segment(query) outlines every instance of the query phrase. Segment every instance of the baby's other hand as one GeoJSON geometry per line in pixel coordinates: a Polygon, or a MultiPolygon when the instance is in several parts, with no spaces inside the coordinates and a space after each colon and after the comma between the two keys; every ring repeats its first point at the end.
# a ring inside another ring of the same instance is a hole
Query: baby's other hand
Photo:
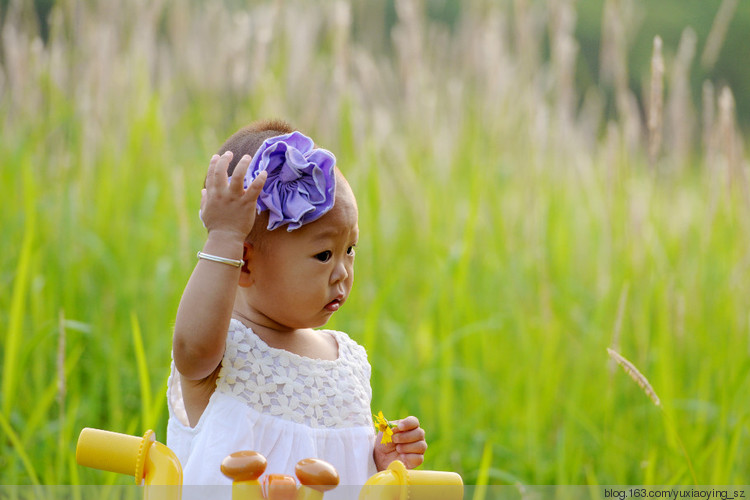
{"type": "Polygon", "coordinates": [[[221,156],[215,155],[211,158],[206,179],[206,188],[202,191],[201,208],[201,219],[209,232],[225,233],[243,241],[252,229],[256,213],[256,203],[266,178],[266,173],[262,171],[247,189],[243,189],[244,178],[251,160],[249,155],[243,156],[235,167],[231,180],[228,177],[227,168],[232,158],[232,152],[227,152],[221,156]]]}
{"type": "Polygon", "coordinates": [[[382,433],[378,434],[373,452],[373,456],[378,472],[386,469],[390,463],[397,459],[403,462],[408,469],[412,469],[422,464],[424,460],[424,454],[428,446],[425,439],[425,431],[420,427],[418,417],[410,416],[399,421],[397,426],[393,430],[392,443],[381,443],[382,433]]]}

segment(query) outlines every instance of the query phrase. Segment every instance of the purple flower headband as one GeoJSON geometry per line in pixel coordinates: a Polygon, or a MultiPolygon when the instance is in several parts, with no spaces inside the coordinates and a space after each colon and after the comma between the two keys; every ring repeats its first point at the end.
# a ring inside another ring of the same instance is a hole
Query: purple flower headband
{"type": "Polygon", "coordinates": [[[289,134],[268,138],[257,151],[248,168],[244,181],[246,189],[262,170],[267,172],[267,179],[257,202],[258,213],[269,209],[268,230],[273,230],[282,225],[287,224],[287,231],[291,231],[318,219],[333,207],[335,198],[335,179],[334,168],[336,160],[334,155],[325,149],[315,148],[313,140],[299,132],[295,131],[289,134]]]}

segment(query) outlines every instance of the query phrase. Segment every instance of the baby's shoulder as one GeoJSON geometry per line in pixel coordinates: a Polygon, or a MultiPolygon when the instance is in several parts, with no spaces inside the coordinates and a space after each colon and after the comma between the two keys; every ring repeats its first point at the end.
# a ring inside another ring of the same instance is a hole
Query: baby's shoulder
{"type": "Polygon", "coordinates": [[[339,347],[339,355],[349,355],[362,358],[367,359],[366,349],[349,336],[346,332],[335,330],[320,330],[327,333],[335,339],[339,347]]]}
{"type": "Polygon", "coordinates": [[[365,348],[360,345],[357,341],[350,337],[348,333],[337,330],[320,330],[321,332],[325,332],[332,336],[336,341],[339,345],[339,347],[345,347],[349,349],[365,352],[365,348]]]}

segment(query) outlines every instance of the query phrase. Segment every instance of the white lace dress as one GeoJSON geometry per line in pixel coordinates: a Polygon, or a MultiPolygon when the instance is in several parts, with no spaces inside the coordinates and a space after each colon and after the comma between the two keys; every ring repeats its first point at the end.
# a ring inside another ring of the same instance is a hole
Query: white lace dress
{"type": "Polygon", "coordinates": [[[370,367],[365,350],[344,333],[327,330],[338,342],[338,358],[334,360],[312,359],[270,347],[239,321],[232,319],[229,327],[225,352],[216,389],[194,429],[189,426],[181,391],[180,376],[173,363],[167,391],[169,410],[167,444],[177,455],[183,467],[183,485],[228,485],[232,483],[220,472],[220,464],[224,457],[238,450],[254,450],[264,455],[268,462],[266,473],[294,474],[294,467],[299,460],[310,457],[323,459],[334,465],[340,476],[342,485],[362,485],[376,470],[372,456],[375,435],[371,415],[370,367]]]}

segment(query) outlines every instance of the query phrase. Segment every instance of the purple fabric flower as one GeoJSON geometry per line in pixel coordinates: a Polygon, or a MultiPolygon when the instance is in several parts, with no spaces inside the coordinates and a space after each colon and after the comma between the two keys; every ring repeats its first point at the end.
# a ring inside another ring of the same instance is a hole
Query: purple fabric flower
{"type": "Polygon", "coordinates": [[[296,131],[288,134],[267,139],[258,150],[251,162],[244,180],[245,189],[263,170],[267,171],[267,179],[257,202],[257,208],[259,213],[265,210],[270,210],[268,229],[273,230],[282,225],[287,224],[287,231],[291,231],[318,219],[333,207],[335,196],[335,180],[334,169],[336,158],[330,151],[314,147],[314,142],[308,137],[296,131]]]}

